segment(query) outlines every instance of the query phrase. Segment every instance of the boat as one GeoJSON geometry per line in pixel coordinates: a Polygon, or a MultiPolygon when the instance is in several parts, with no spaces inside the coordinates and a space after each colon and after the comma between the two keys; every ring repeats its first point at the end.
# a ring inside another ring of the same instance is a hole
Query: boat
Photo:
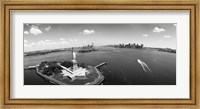
{"type": "Polygon", "coordinates": [[[74,52],[72,47],[72,54],[73,58],[72,59],[69,63],[73,64],[71,66],[67,66],[60,62],[42,62],[35,67],[36,69],[36,73],[43,78],[49,82],[53,84],[60,85],[101,85],[105,78],[104,79],[103,72],[99,68],[107,64],[106,62],[103,62],[98,65],[94,66],[88,65],[85,67],[84,68],[77,65],[78,64],[76,60],[76,53],[74,52]]]}

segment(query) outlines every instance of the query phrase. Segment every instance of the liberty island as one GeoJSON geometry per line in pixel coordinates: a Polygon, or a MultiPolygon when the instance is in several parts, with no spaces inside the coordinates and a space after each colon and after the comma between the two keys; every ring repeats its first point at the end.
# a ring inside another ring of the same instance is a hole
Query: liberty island
{"type": "Polygon", "coordinates": [[[103,72],[100,71],[100,67],[106,64],[106,62],[104,62],[96,66],[91,66],[89,65],[84,68],[78,65],[76,58],[76,52],[73,51],[73,47],[72,49],[72,59],[71,61],[67,61],[62,63],[58,62],[41,62],[40,64],[36,65],[36,73],[43,78],[49,82],[53,84],[62,85],[96,85],[101,84],[104,79],[103,72]],[[63,64],[67,62],[72,64],[70,65],[63,64]]]}

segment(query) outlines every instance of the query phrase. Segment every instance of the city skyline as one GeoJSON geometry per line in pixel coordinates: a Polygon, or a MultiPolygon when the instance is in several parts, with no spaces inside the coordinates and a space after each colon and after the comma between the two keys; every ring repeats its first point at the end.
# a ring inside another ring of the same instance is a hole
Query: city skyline
{"type": "Polygon", "coordinates": [[[95,46],[99,46],[113,44],[118,44],[125,43],[123,44],[133,43],[144,44],[144,47],[150,47],[169,48],[176,49],[176,25],[175,23],[163,24],[159,23],[161,24],[24,24],[24,50],[25,52],[29,51],[33,51],[49,49],[67,48],[72,47],[78,47],[94,43],[95,46]]]}

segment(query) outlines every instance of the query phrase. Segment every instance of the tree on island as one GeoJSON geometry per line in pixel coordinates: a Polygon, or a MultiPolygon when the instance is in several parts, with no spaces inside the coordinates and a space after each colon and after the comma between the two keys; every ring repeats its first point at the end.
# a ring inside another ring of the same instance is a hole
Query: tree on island
{"type": "Polygon", "coordinates": [[[57,62],[42,62],[38,68],[40,69],[38,70],[42,70],[42,73],[47,75],[48,76],[59,73],[61,73],[61,69],[63,69],[61,67],[57,65],[57,62]]]}
{"type": "Polygon", "coordinates": [[[67,68],[72,67],[73,66],[73,62],[71,61],[65,61],[61,63],[61,65],[66,67],[67,68]]]}

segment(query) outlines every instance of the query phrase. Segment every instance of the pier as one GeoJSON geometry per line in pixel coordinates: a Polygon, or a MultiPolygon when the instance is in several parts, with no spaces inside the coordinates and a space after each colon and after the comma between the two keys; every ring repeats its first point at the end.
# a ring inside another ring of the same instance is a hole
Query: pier
{"type": "Polygon", "coordinates": [[[99,68],[104,65],[108,65],[106,64],[108,63],[104,62],[100,64],[94,67],[99,68]]]}

